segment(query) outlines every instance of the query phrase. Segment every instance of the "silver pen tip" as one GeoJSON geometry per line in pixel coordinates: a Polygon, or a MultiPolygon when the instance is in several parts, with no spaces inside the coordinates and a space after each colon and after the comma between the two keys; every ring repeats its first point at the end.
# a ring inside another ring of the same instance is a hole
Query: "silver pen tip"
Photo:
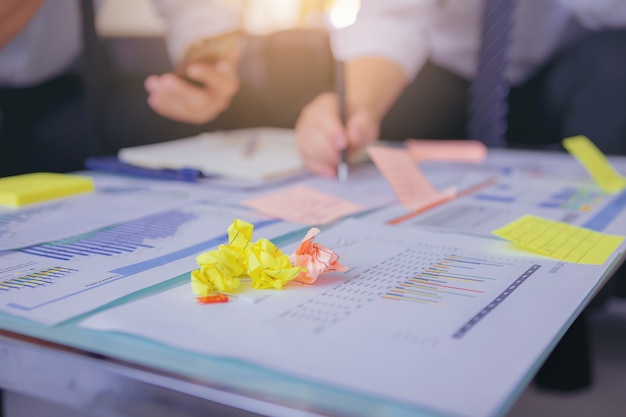
{"type": "Polygon", "coordinates": [[[337,177],[339,181],[346,181],[348,178],[348,165],[346,162],[342,162],[338,165],[337,170],[337,177]]]}

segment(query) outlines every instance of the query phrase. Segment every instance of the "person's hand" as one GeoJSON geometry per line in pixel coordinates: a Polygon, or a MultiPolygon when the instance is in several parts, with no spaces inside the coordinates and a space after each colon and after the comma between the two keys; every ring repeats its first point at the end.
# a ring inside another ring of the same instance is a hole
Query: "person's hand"
{"type": "Polygon", "coordinates": [[[185,75],[198,84],[194,85],[172,73],[157,75],[152,75],[146,78],[144,85],[149,95],[147,100],[150,107],[157,113],[165,117],[178,121],[195,124],[201,124],[211,121],[228,108],[233,97],[239,91],[240,81],[237,73],[236,56],[230,56],[214,64],[196,62],[188,64],[185,68],[185,75]]]}
{"type": "Polygon", "coordinates": [[[333,93],[322,93],[304,107],[296,123],[295,129],[299,152],[307,168],[319,175],[327,177],[335,177],[337,173],[337,167],[340,162],[341,151],[347,147],[350,155],[378,138],[380,122],[369,112],[365,109],[352,109],[347,112],[346,126],[344,127],[340,119],[339,102],[337,95],[333,93]]]}

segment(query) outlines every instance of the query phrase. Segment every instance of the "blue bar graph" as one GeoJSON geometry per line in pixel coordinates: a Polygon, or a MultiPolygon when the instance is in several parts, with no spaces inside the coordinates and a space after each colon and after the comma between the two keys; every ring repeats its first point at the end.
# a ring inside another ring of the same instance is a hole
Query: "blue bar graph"
{"type": "Polygon", "coordinates": [[[98,229],[94,231],[47,243],[22,248],[15,250],[20,252],[52,259],[68,261],[76,257],[96,255],[101,256],[113,256],[133,252],[142,248],[151,248],[154,246],[144,243],[149,239],[163,239],[174,236],[183,224],[196,219],[197,215],[179,210],[172,210],[131,221],[98,229]]]}
{"type": "Polygon", "coordinates": [[[10,237],[16,233],[15,228],[17,225],[30,222],[34,218],[42,216],[50,212],[61,209],[61,204],[48,205],[47,206],[31,208],[22,210],[4,210],[0,211],[0,237],[10,237]]]}

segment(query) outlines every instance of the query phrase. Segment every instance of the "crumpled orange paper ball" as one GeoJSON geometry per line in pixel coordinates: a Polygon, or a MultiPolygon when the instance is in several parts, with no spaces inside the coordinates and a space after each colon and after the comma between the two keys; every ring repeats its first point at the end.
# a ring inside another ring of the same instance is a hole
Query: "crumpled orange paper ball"
{"type": "Polygon", "coordinates": [[[320,274],[331,271],[336,271],[343,272],[349,269],[338,262],[339,256],[331,249],[319,243],[313,243],[315,236],[321,231],[317,228],[311,228],[307,233],[300,244],[290,256],[290,259],[294,266],[300,266],[307,269],[301,272],[294,280],[309,284],[314,283],[320,274]]]}

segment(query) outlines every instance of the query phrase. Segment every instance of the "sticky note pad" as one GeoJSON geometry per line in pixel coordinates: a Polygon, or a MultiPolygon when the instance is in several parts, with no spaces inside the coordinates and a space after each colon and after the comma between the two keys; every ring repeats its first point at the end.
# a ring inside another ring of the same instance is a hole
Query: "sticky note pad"
{"type": "Polygon", "coordinates": [[[469,162],[482,162],[487,156],[488,151],[486,145],[479,141],[473,140],[437,140],[415,139],[409,138],[404,143],[406,148],[413,159],[417,161],[446,161],[469,162]]]}
{"type": "Polygon", "coordinates": [[[427,179],[419,169],[407,150],[400,148],[392,148],[373,146],[368,146],[366,150],[373,162],[390,184],[394,190],[401,204],[408,209],[417,211],[429,208],[435,205],[449,200],[455,197],[456,191],[452,189],[440,192],[431,186],[427,179]]]}
{"type": "Polygon", "coordinates": [[[507,225],[492,232],[496,235],[504,238],[526,249],[559,259],[576,263],[602,265],[613,252],[617,249],[625,237],[606,234],[589,229],[562,222],[546,219],[532,215],[525,215],[507,225]]]}
{"type": "Polygon", "coordinates": [[[562,143],[566,150],[580,162],[601,189],[606,192],[613,193],[621,191],[626,187],[626,179],[619,174],[612,166],[603,153],[598,149],[594,143],[585,136],[580,135],[564,139],[562,143]]]}
{"type": "Polygon", "coordinates": [[[45,173],[32,173],[2,178],[0,178],[0,205],[4,206],[15,207],[44,201],[92,191],[94,187],[92,179],[83,176],[67,174],[53,173],[45,173]]]}
{"type": "Polygon", "coordinates": [[[259,197],[244,201],[244,204],[265,214],[292,222],[313,225],[327,224],[344,216],[356,213],[363,210],[363,207],[331,194],[326,193],[305,185],[298,185],[259,197]]]}

